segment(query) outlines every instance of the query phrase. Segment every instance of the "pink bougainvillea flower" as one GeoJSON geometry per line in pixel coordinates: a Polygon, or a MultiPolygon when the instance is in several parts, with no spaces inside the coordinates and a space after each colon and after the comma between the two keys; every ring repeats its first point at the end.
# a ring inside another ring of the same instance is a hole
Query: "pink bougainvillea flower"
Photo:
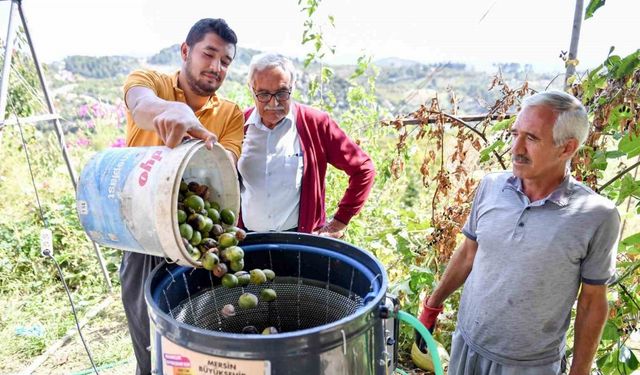
{"type": "Polygon", "coordinates": [[[88,139],[83,137],[82,138],[78,138],[77,142],[76,140],[76,145],[80,147],[86,147],[90,145],[91,143],[92,142],[88,139]]]}
{"type": "Polygon", "coordinates": [[[116,110],[119,116],[124,116],[125,112],[125,107],[124,103],[120,102],[119,102],[116,107],[116,110]]]}
{"type": "Polygon", "coordinates": [[[111,145],[111,147],[125,147],[126,145],[125,139],[123,138],[117,138],[111,145]]]}
{"type": "Polygon", "coordinates": [[[100,117],[100,118],[105,116],[105,112],[103,106],[99,103],[93,103],[91,107],[91,111],[94,117],[100,117]]]}
{"type": "Polygon", "coordinates": [[[82,118],[88,116],[89,112],[89,109],[87,104],[84,104],[79,107],[77,111],[78,112],[78,116],[82,118]]]}

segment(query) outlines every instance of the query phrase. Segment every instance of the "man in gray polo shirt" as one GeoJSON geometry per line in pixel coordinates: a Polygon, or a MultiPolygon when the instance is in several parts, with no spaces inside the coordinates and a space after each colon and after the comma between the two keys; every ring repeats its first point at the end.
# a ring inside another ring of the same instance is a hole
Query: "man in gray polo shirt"
{"type": "Polygon", "coordinates": [[[463,229],[464,241],[454,253],[440,282],[431,295],[425,299],[420,319],[427,328],[433,329],[444,300],[464,283],[456,330],[453,335],[449,374],[518,375],[554,375],[562,373],[566,331],[570,324],[572,306],[578,296],[574,344],[570,375],[585,375],[589,373],[607,315],[607,285],[614,277],[618,233],[620,220],[615,205],[571,177],[567,168],[568,163],[588,135],[588,125],[586,110],[577,99],[563,92],[549,91],[527,98],[511,130],[513,171],[486,175],[478,187],[470,215],[463,229]]]}

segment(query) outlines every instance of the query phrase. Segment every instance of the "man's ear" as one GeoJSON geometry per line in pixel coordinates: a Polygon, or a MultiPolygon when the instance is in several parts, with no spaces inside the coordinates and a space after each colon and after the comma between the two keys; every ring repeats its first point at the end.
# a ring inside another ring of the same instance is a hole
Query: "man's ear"
{"type": "Polygon", "coordinates": [[[577,150],[578,150],[579,146],[578,140],[574,138],[569,138],[565,143],[562,147],[563,147],[562,153],[562,157],[566,157],[566,159],[571,159],[577,150]]]}
{"type": "Polygon", "coordinates": [[[185,62],[189,53],[189,46],[185,43],[187,42],[183,42],[181,45],[181,57],[184,63],[184,60],[185,62]]]}

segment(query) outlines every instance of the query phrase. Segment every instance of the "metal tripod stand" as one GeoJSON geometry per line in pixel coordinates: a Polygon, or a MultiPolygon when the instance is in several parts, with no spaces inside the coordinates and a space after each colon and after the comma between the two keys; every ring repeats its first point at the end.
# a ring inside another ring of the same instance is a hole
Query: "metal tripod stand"
{"type": "MultiPolygon", "coordinates": [[[[4,126],[18,123],[33,123],[43,121],[48,121],[53,122],[56,134],[62,155],[67,167],[68,173],[75,191],[77,191],[77,178],[69,156],[64,138],[64,134],[60,122],[60,118],[56,112],[51,98],[49,94],[47,86],[43,72],[37,56],[27,24],[22,6],[22,0],[0,0],[1,1],[11,1],[11,5],[9,13],[3,64],[0,79],[0,132],[4,126]],[[14,21],[14,14],[18,14],[22,25],[34,64],[44,96],[49,114],[28,117],[20,119],[4,120],[5,116],[8,96],[9,80],[16,33],[14,21]]],[[[109,292],[112,291],[111,283],[99,245],[87,238],[92,244],[109,292]]]]}

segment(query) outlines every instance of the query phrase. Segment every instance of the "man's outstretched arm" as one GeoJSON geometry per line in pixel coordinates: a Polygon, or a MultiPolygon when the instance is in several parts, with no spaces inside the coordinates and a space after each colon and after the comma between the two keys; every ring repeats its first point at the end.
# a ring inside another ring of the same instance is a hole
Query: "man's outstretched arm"
{"type": "Polygon", "coordinates": [[[446,299],[456,290],[463,285],[472,269],[473,264],[478,247],[478,243],[470,238],[466,237],[460,246],[456,249],[449,262],[442,278],[433,292],[424,304],[429,307],[440,307],[446,299]]]}
{"type": "Polygon", "coordinates": [[[606,294],[607,290],[607,285],[594,285],[582,283],[581,291],[578,298],[577,311],[575,322],[575,340],[573,354],[573,358],[569,375],[587,375],[591,373],[591,367],[600,339],[602,331],[607,319],[608,305],[606,294]]]}
{"type": "Polygon", "coordinates": [[[156,132],[166,146],[173,148],[180,144],[183,138],[187,135],[204,140],[207,148],[211,149],[212,145],[217,141],[217,136],[209,131],[203,126],[195,115],[192,109],[186,103],[169,101],[158,98],[152,89],[141,86],[136,86],[129,89],[126,94],[126,103],[137,126],[143,129],[156,132]]]}

